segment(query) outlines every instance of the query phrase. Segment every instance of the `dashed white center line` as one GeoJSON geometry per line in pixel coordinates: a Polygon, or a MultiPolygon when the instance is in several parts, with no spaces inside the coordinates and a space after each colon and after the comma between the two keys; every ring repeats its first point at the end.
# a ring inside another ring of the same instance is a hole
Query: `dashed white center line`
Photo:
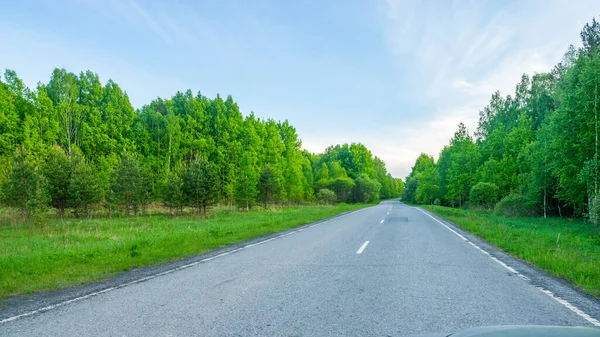
{"type": "Polygon", "coordinates": [[[383,220],[382,219],[380,223],[383,223],[385,221],[383,220]]]}
{"type": "Polygon", "coordinates": [[[386,215],[389,215],[389,212],[387,212],[386,215]]]}
{"type": "Polygon", "coordinates": [[[362,254],[362,253],[365,249],[369,243],[371,241],[365,241],[363,244],[356,253],[357,254],[362,254]]]}

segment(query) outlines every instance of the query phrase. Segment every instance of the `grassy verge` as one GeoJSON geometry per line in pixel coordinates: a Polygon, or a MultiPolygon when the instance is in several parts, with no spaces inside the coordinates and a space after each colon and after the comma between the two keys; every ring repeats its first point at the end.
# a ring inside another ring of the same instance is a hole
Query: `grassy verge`
{"type": "Polygon", "coordinates": [[[51,290],[105,279],[116,273],[140,266],[158,264],[201,253],[263,235],[295,227],[343,212],[367,206],[342,204],[335,206],[304,206],[242,212],[227,210],[215,210],[206,218],[154,216],[145,216],[125,218],[79,219],[51,220],[42,228],[28,224],[0,226],[0,298],[43,290],[51,290]]]}
{"type": "Polygon", "coordinates": [[[510,254],[526,261],[556,276],[572,282],[579,288],[595,297],[600,298],[600,236],[595,228],[589,223],[579,220],[559,218],[511,218],[495,216],[482,211],[476,211],[436,206],[420,206],[451,221],[468,231],[510,254]]]}

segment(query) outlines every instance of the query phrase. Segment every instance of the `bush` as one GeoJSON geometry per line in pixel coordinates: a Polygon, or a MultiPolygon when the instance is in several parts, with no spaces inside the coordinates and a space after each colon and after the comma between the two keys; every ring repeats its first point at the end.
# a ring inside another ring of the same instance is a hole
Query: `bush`
{"type": "Polygon", "coordinates": [[[434,205],[439,206],[441,205],[441,200],[438,198],[436,198],[433,203],[434,205]]]}
{"type": "Polygon", "coordinates": [[[479,182],[471,188],[470,195],[470,204],[478,206],[482,206],[486,208],[492,208],[497,200],[499,191],[498,187],[492,183],[483,182],[479,182]]]}
{"type": "Polygon", "coordinates": [[[317,194],[317,198],[320,203],[329,204],[333,204],[336,198],[336,196],[334,192],[328,189],[320,189],[317,194]]]}
{"type": "Polygon", "coordinates": [[[529,216],[533,214],[532,210],[528,206],[527,200],[524,196],[515,193],[511,193],[500,200],[495,207],[494,212],[496,215],[505,216],[529,216]]]}

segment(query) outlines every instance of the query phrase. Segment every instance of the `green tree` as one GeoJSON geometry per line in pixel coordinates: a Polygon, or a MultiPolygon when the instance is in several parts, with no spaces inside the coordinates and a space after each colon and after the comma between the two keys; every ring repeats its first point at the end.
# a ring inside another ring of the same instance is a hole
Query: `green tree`
{"type": "Polygon", "coordinates": [[[339,177],[332,180],[328,183],[329,188],[334,191],[338,198],[339,202],[348,202],[350,194],[355,186],[355,182],[351,178],[347,177],[339,177]]]}
{"type": "Polygon", "coordinates": [[[437,170],[435,167],[430,167],[425,170],[417,174],[418,185],[415,192],[415,198],[417,203],[424,204],[432,204],[434,200],[438,198],[439,194],[439,187],[438,182],[439,180],[437,170]]]}
{"type": "Polygon", "coordinates": [[[46,189],[46,181],[37,166],[28,159],[23,149],[19,148],[14,154],[7,180],[3,183],[2,187],[4,199],[4,203],[9,206],[19,209],[22,217],[29,217],[35,211],[41,210],[46,206],[48,199],[46,189]]]}
{"type": "Polygon", "coordinates": [[[54,146],[49,150],[45,162],[42,167],[42,172],[48,183],[48,194],[50,198],[50,205],[58,210],[61,217],[63,217],[69,200],[69,187],[71,179],[71,173],[72,169],[70,161],[63,149],[58,146],[54,146]]]}
{"type": "Polygon", "coordinates": [[[206,212],[207,208],[215,203],[218,196],[218,192],[216,183],[218,178],[212,165],[207,160],[201,159],[196,159],[186,168],[183,179],[183,192],[186,197],[187,205],[196,209],[199,216],[202,211],[206,212]]]}
{"type": "Polygon", "coordinates": [[[242,159],[236,187],[236,192],[235,194],[238,205],[248,210],[252,207],[258,194],[257,184],[258,180],[255,164],[256,159],[252,153],[246,152],[242,157],[242,159]]]}
{"type": "Polygon", "coordinates": [[[381,189],[381,184],[375,180],[370,178],[365,174],[361,174],[356,180],[356,184],[354,188],[352,193],[353,197],[356,202],[369,203],[373,202],[379,199],[379,193],[381,189]]]}
{"type": "Polygon", "coordinates": [[[266,165],[259,178],[258,184],[258,188],[259,192],[258,197],[259,201],[267,208],[269,203],[272,203],[278,193],[278,184],[274,173],[270,166],[266,165]]]}
{"type": "Polygon", "coordinates": [[[73,209],[74,215],[77,217],[90,215],[91,207],[102,199],[102,194],[100,182],[93,168],[83,156],[80,150],[74,150],[70,159],[71,168],[71,172],[68,190],[69,199],[68,203],[73,209]]]}
{"type": "Polygon", "coordinates": [[[136,216],[146,200],[147,187],[144,184],[144,180],[137,156],[126,151],[124,151],[117,167],[114,171],[111,178],[111,196],[113,201],[124,209],[129,216],[132,209],[136,216]]]}
{"type": "Polygon", "coordinates": [[[183,208],[186,204],[186,197],[184,194],[183,187],[184,183],[183,176],[183,170],[178,167],[172,169],[167,176],[165,183],[163,184],[162,191],[163,205],[170,209],[174,209],[178,213],[182,213],[183,208]]]}

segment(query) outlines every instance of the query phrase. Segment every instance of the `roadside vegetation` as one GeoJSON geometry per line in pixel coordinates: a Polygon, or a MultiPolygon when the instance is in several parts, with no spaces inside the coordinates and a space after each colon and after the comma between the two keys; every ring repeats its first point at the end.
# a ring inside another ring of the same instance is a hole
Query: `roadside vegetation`
{"type": "Polygon", "coordinates": [[[420,155],[406,181],[402,200],[424,204],[435,204],[458,207],[465,206],[493,209],[497,215],[516,216],[571,217],[589,220],[589,226],[599,228],[600,216],[599,124],[600,120],[600,23],[594,19],[581,30],[582,48],[569,47],[562,61],[546,73],[524,74],[512,95],[503,96],[500,92],[493,93],[489,104],[480,111],[478,127],[472,135],[461,122],[449,144],[442,149],[437,160],[426,154],[420,155]]]}
{"type": "Polygon", "coordinates": [[[44,290],[52,290],[105,279],[132,268],[163,263],[202,253],[253,238],[295,227],[345,212],[369,206],[365,204],[338,204],[334,206],[312,206],[278,207],[266,209],[254,209],[249,212],[220,207],[201,217],[194,216],[191,209],[183,210],[189,214],[176,217],[161,215],[88,219],[50,219],[42,226],[38,226],[29,221],[0,226],[0,298],[44,290]]]}
{"type": "Polygon", "coordinates": [[[494,215],[489,211],[461,209],[431,205],[421,206],[451,221],[464,229],[512,255],[533,264],[557,277],[562,278],[571,282],[584,291],[600,299],[600,234],[583,219],[524,217],[506,217],[494,215]]]}
{"type": "Polygon", "coordinates": [[[361,203],[400,196],[403,181],[394,178],[388,173],[384,162],[359,143],[330,146],[321,154],[313,154],[301,149],[301,141],[295,129],[289,122],[258,118],[252,112],[244,116],[231,96],[224,99],[218,95],[213,99],[187,91],[178,93],[169,99],[158,98],[137,110],[132,107],[126,92],[111,80],[103,84],[96,73],[89,71],[76,74],[55,68],[47,84],[39,83],[34,90],[26,87],[13,70],[6,70],[0,85],[0,199],[6,205],[17,209],[24,218],[44,213],[50,208],[56,209],[59,214],[86,217],[99,210],[128,215],[138,215],[151,202],[162,202],[176,213],[183,207],[194,207],[198,215],[214,205],[234,205],[247,210],[256,205],[346,202],[361,203]],[[335,193],[334,199],[327,190],[335,193]],[[319,194],[325,199],[316,200],[319,194]]]}

